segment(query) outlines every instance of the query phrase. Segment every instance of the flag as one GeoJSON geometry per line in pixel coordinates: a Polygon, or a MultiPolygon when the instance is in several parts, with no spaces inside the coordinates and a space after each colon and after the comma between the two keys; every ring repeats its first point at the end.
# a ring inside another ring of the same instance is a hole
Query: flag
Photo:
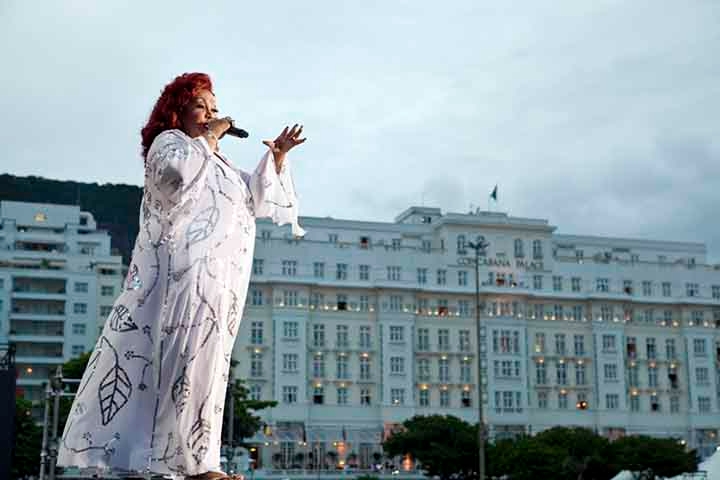
{"type": "Polygon", "coordinates": [[[491,198],[497,202],[498,188],[498,187],[496,184],[490,195],[490,199],[491,198]]]}

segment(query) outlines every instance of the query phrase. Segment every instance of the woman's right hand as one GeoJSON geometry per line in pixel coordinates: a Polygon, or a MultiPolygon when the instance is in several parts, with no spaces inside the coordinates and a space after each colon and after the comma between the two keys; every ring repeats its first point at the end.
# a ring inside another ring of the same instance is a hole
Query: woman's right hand
{"type": "Polygon", "coordinates": [[[208,142],[210,143],[214,150],[217,149],[217,142],[225,133],[232,125],[232,119],[229,117],[225,117],[223,118],[213,118],[208,121],[206,125],[207,130],[208,134],[208,142]]]}

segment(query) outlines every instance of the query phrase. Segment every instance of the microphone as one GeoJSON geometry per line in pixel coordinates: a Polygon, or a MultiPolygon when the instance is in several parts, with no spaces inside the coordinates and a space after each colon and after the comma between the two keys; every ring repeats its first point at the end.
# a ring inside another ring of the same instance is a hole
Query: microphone
{"type": "Polygon", "coordinates": [[[250,134],[245,130],[232,126],[227,130],[226,130],[225,134],[235,137],[240,138],[247,138],[250,134]]]}

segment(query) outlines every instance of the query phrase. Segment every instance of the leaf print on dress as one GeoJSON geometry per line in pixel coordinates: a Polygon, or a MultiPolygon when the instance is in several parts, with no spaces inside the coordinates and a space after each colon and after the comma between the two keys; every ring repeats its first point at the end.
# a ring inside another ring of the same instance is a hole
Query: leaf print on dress
{"type": "Polygon", "coordinates": [[[187,399],[190,395],[190,383],[186,373],[186,368],[183,368],[181,375],[173,383],[171,396],[172,400],[175,405],[176,413],[178,417],[182,414],[186,405],[187,399]]]}
{"type": "Polygon", "coordinates": [[[214,190],[210,190],[212,201],[212,205],[200,211],[193,219],[188,226],[186,232],[187,241],[189,245],[205,240],[214,232],[220,215],[220,211],[217,207],[215,194],[214,190]]]}
{"type": "Polygon", "coordinates": [[[199,408],[197,419],[193,424],[188,439],[188,447],[193,453],[192,455],[198,465],[202,463],[209,448],[211,432],[211,423],[202,417],[202,412],[205,406],[205,401],[199,408]]]}
{"type": "Polygon", "coordinates": [[[108,319],[108,324],[111,330],[118,332],[126,332],[139,329],[137,325],[129,314],[129,310],[126,306],[118,304],[113,309],[108,319]]]}
{"type": "Polygon", "coordinates": [[[127,373],[119,364],[119,358],[117,352],[104,335],[101,340],[107,345],[114,355],[114,362],[101,381],[98,390],[98,396],[100,407],[102,422],[103,425],[107,425],[127,403],[132,392],[132,386],[127,373]]]}

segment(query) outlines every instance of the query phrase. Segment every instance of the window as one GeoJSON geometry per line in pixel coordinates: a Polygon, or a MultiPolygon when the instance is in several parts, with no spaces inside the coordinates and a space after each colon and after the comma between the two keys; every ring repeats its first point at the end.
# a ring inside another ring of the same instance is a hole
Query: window
{"type": "Polygon", "coordinates": [[[74,303],[73,308],[74,315],[75,314],[86,314],[87,312],[87,304],[85,303],[74,303]]]}
{"type": "Polygon", "coordinates": [[[459,300],[458,303],[458,314],[465,317],[470,315],[470,302],[467,300],[459,300]]]}
{"type": "Polygon", "coordinates": [[[471,392],[467,390],[463,390],[461,393],[461,406],[466,408],[472,406],[472,397],[471,392]]]}
{"type": "Polygon", "coordinates": [[[313,346],[318,347],[324,347],[325,343],[325,324],[313,324],[313,346]]]}
{"type": "Polygon", "coordinates": [[[250,343],[254,345],[261,345],[263,342],[263,322],[253,322],[250,326],[250,343]]]}
{"type": "Polygon", "coordinates": [[[650,281],[642,281],[642,292],[643,296],[652,296],[653,291],[652,290],[652,282],[650,281]]]}
{"type": "Polygon", "coordinates": [[[429,240],[422,240],[421,249],[422,251],[426,253],[430,253],[431,251],[431,241],[429,240]]]}
{"type": "Polygon", "coordinates": [[[317,278],[324,278],[325,274],[325,264],[322,262],[315,262],[313,263],[313,267],[314,277],[317,278]]]}
{"type": "Polygon", "coordinates": [[[604,334],[602,337],[602,348],[603,352],[616,352],[616,339],[615,335],[604,334]]]}
{"type": "Polygon", "coordinates": [[[250,399],[256,401],[260,401],[262,398],[262,388],[259,384],[254,384],[250,386],[250,399]]]}
{"type": "Polygon", "coordinates": [[[538,260],[539,260],[543,259],[542,242],[539,240],[533,240],[532,245],[533,255],[533,259],[538,260]]]}
{"type": "Polygon", "coordinates": [[[339,239],[338,238],[338,234],[329,234],[328,237],[328,242],[332,244],[337,244],[339,239]]]}
{"type": "Polygon", "coordinates": [[[84,353],[85,349],[84,345],[73,345],[71,351],[71,355],[74,357],[80,356],[84,353]]]}
{"type": "Polygon", "coordinates": [[[360,326],[360,335],[359,342],[361,348],[371,348],[372,344],[371,339],[371,326],[360,326]]]}
{"type": "Polygon", "coordinates": [[[321,378],[325,377],[325,359],[322,353],[317,353],[313,355],[313,378],[321,378]]]}
{"type": "Polygon", "coordinates": [[[390,298],[389,307],[390,311],[398,312],[401,311],[402,307],[402,296],[398,295],[391,295],[390,298]]]}
{"type": "Polygon", "coordinates": [[[468,284],[468,272],[464,270],[457,271],[458,275],[458,285],[461,286],[467,286],[468,284]]]}
{"type": "Polygon", "coordinates": [[[100,316],[103,317],[108,317],[112,311],[113,307],[111,306],[101,306],[100,309],[100,316]]]}
{"type": "Polygon", "coordinates": [[[518,238],[514,240],[514,256],[517,258],[524,258],[524,243],[522,239],[518,238]]]}
{"type": "Polygon", "coordinates": [[[711,294],[713,299],[720,299],[720,285],[712,285],[711,288],[711,294]]]}
{"type": "Polygon", "coordinates": [[[391,403],[394,405],[404,405],[405,390],[401,388],[392,388],[391,391],[391,403]]]}
{"type": "Polygon", "coordinates": [[[666,326],[668,326],[672,325],[673,319],[673,314],[672,310],[664,310],[663,313],[663,321],[666,326]]]}
{"type": "Polygon", "coordinates": [[[77,323],[73,323],[72,326],[72,333],[76,335],[85,335],[86,333],[86,326],[85,324],[77,323]]]}
{"type": "Polygon", "coordinates": [[[519,345],[519,331],[503,330],[492,330],[493,344],[493,352],[507,354],[520,354],[519,345]]]}
{"type": "Polygon", "coordinates": [[[698,367],[695,369],[696,383],[699,385],[709,385],[709,371],[707,367],[698,367]]]}
{"type": "Polygon", "coordinates": [[[88,283],[86,282],[75,282],[74,285],[74,291],[77,293],[87,293],[88,291],[88,283]]]}
{"type": "Polygon", "coordinates": [[[565,355],[566,353],[566,347],[565,338],[566,338],[565,334],[555,334],[555,353],[559,355],[565,355]]]}
{"type": "Polygon", "coordinates": [[[450,398],[449,391],[443,388],[440,392],[440,407],[442,407],[446,408],[450,406],[450,398]]]}
{"type": "Polygon", "coordinates": [[[523,409],[521,399],[521,392],[517,391],[495,391],[495,408],[497,413],[521,413],[523,409]]]}
{"type": "Polygon", "coordinates": [[[428,358],[420,358],[417,363],[418,381],[430,381],[430,364],[428,358]]]}
{"type": "Polygon", "coordinates": [[[696,338],[693,341],[693,351],[695,356],[706,356],[707,352],[706,347],[706,339],[696,338]]]}
{"type": "Polygon", "coordinates": [[[696,283],[686,283],[686,294],[688,297],[692,297],[699,296],[699,285],[696,283]]]}
{"type": "Polygon", "coordinates": [[[339,311],[347,311],[348,309],[348,302],[347,295],[345,294],[337,294],[336,297],[336,309],[339,311]]]}
{"type": "Polygon", "coordinates": [[[442,269],[438,269],[436,273],[436,281],[437,285],[446,285],[446,270],[442,269]]]}
{"type": "Polygon", "coordinates": [[[336,379],[349,379],[348,358],[344,353],[339,353],[336,358],[336,379]]]}
{"type": "Polygon", "coordinates": [[[262,275],[264,270],[264,259],[253,258],[253,269],[252,273],[256,275],[262,275]]]}
{"type": "Polygon", "coordinates": [[[405,374],[404,363],[404,357],[390,357],[390,373],[398,375],[405,374]]]}
{"type": "Polygon", "coordinates": [[[574,334],[574,346],[575,356],[581,356],[585,355],[584,340],[584,335],[580,335],[576,334],[575,336],[574,334]]]}
{"type": "Polygon", "coordinates": [[[339,280],[347,280],[347,275],[348,265],[345,263],[337,263],[336,266],[336,279],[339,280]]]}
{"type": "Polygon", "coordinates": [[[547,392],[538,392],[538,408],[541,409],[547,409],[548,407],[548,397],[547,392]]]}
{"type": "Polygon", "coordinates": [[[371,366],[369,357],[365,356],[360,356],[360,380],[371,380],[371,366]]]}
{"type": "Polygon", "coordinates": [[[387,269],[387,280],[390,281],[400,281],[401,279],[401,267],[399,266],[388,266],[387,269]]]}
{"type": "Polygon", "coordinates": [[[553,308],[553,316],[555,320],[562,320],[564,317],[564,311],[563,306],[559,304],[555,304],[553,308]]]}
{"type": "Polygon", "coordinates": [[[576,385],[585,385],[587,380],[586,379],[586,369],[585,365],[581,363],[577,363],[575,366],[576,382],[575,380],[576,385]]]}
{"type": "Polygon", "coordinates": [[[460,255],[464,255],[467,253],[466,248],[466,239],[465,235],[458,235],[457,240],[457,254],[460,255]]]}
{"type": "Polygon", "coordinates": [[[359,267],[359,280],[364,281],[368,281],[369,279],[369,273],[370,269],[369,265],[365,264],[361,264],[359,267]]]}
{"type": "Polygon", "coordinates": [[[293,260],[282,260],[282,276],[296,276],[297,272],[297,261],[293,260]]]}
{"type": "Polygon", "coordinates": [[[663,297],[671,297],[671,283],[669,282],[663,282],[662,285],[662,293],[663,297]]]}
{"type": "Polygon", "coordinates": [[[449,351],[450,347],[449,330],[447,329],[438,329],[438,349],[441,351],[449,351]]]}
{"type": "Polygon", "coordinates": [[[533,314],[533,318],[539,320],[541,320],[545,318],[544,309],[544,305],[542,304],[535,304],[533,307],[534,311],[533,314]]]}
{"type": "Polygon", "coordinates": [[[544,361],[542,362],[538,361],[535,365],[536,375],[536,383],[539,385],[543,385],[547,384],[547,372],[546,365],[544,361]]]}
{"type": "Polygon", "coordinates": [[[337,390],[337,404],[340,405],[347,405],[348,403],[348,389],[345,387],[338,387],[337,390]]]}
{"type": "Polygon", "coordinates": [[[444,382],[450,382],[449,369],[449,362],[447,358],[443,358],[441,357],[438,361],[438,367],[439,381],[444,382]]]}
{"type": "Polygon", "coordinates": [[[617,364],[604,364],[604,380],[607,382],[617,382],[618,378],[617,377],[617,364]]]}
{"type": "Polygon", "coordinates": [[[596,291],[599,292],[608,292],[609,290],[609,279],[605,278],[597,278],[596,281],[596,291]]]}
{"type": "Polygon", "coordinates": [[[619,407],[619,395],[617,394],[606,394],[606,409],[611,410],[617,410],[619,407]]]}
{"type": "Polygon", "coordinates": [[[250,372],[251,377],[260,377],[263,375],[262,354],[253,352],[251,355],[251,374],[250,372]]]}
{"type": "Polygon", "coordinates": [[[345,348],[349,346],[348,331],[348,325],[336,325],[336,347],[341,348],[345,348]]]}
{"type": "Polygon", "coordinates": [[[459,330],[459,352],[469,352],[471,349],[470,334],[470,330],[459,330]]]}
{"type": "Polygon", "coordinates": [[[417,271],[417,280],[418,284],[426,284],[427,282],[427,268],[418,268],[417,271]]]}
{"type": "Polygon", "coordinates": [[[392,249],[395,250],[400,250],[401,248],[401,239],[397,238],[393,238],[391,242],[392,249]]]}
{"type": "Polygon", "coordinates": [[[359,298],[359,307],[360,311],[368,311],[369,309],[369,296],[365,295],[361,295],[359,298]]]}
{"type": "Polygon", "coordinates": [[[542,285],[542,275],[533,275],[533,288],[536,290],[542,290],[543,286],[542,285]]]}
{"type": "Polygon", "coordinates": [[[558,408],[561,409],[567,409],[568,407],[568,396],[566,392],[562,391],[558,393],[558,408]]]}
{"type": "Polygon", "coordinates": [[[634,387],[640,386],[639,385],[639,380],[638,370],[637,366],[632,365],[628,367],[628,382],[629,386],[634,387]]]}
{"type": "Polygon", "coordinates": [[[256,306],[264,305],[263,304],[263,291],[259,289],[251,289],[251,305],[256,306]]]}
{"type": "Polygon", "coordinates": [[[112,296],[115,294],[115,290],[114,286],[104,285],[102,286],[101,287],[101,295],[104,296],[112,296]]]}
{"type": "Polygon", "coordinates": [[[283,372],[288,373],[297,373],[298,369],[298,354],[289,354],[285,353],[282,357],[283,361],[283,372]]]}
{"type": "Polygon", "coordinates": [[[324,404],[324,387],[322,386],[318,386],[316,385],[313,390],[313,404],[320,405],[324,404]]]}
{"type": "Polygon", "coordinates": [[[657,367],[649,366],[648,369],[648,386],[651,387],[657,387],[658,385],[657,367]]]}
{"type": "Polygon", "coordinates": [[[371,396],[370,389],[364,388],[366,389],[361,389],[361,396],[360,394],[361,400],[361,405],[367,406],[371,405],[372,401],[371,400],[371,396]]]}
{"type": "Polygon", "coordinates": [[[640,399],[638,395],[631,395],[630,400],[630,409],[632,412],[636,412],[640,411],[640,399]]]}
{"type": "Polygon", "coordinates": [[[294,321],[283,321],[283,336],[286,338],[298,338],[298,322],[294,321]]]}
{"type": "Polygon", "coordinates": [[[285,306],[292,307],[297,306],[298,302],[298,290],[283,290],[283,303],[285,306]]]}
{"type": "Polygon", "coordinates": [[[567,385],[567,364],[561,361],[556,364],[556,379],[558,385],[567,385]]]}
{"type": "Polygon", "coordinates": [[[706,397],[704,396],[702,397],[698,397],[698,411],[701,413],[710,413],[711,411],[711,401],[710,397],[706,397]]]}
{"type": "Polygon", "coordinates": [[[571,280],[571,288],[572,292],[580,292],[581,290],[581,281],[580,277],[572,277],[571,280]]]}
{"type": "Polygon", "coordinates": [[[310,300],[310,307],[315,309],[316,308],[322,308],[326,305],[325,304],[324,294],[315,292],[314,291],[311,295],[310,300]]]}
{"type": "Polygon", "coordinates": [[[583,306],[581,305],[574,305],[572,309],[572,320],[575,321],[582,321],[583,319],[583,306]]]}
{"type": "Polygon", "coordinates": [[[652,360],[657,358],[657,352],[656,347],[655,338],[650,337],[646,339],[646,348],[647,358],[652,360]]]}
{"type": "Polygon", "coordinates": [[[520,378],[520,361],[501,360],[503,361],[494,360],[494,374],[495,378],[520,378]]]}
{"type": "Polygon", "coordinates": [[[403,342],[404,340],[404,327],[400,326],[390,326],[390,342],[403,342]]]}
{"type": "Polygon", "coordinates": [[[263,242],[265,242],[270,241],[271,237],[271,232],[268,230],[262,230],[261,234],[261,238],[263,242]]]}
{"type": "Polygon", "coordinates": [[[563,290],[562,289],[562,277],[560,276],[553,276],[553,290],[558,292],[563,290]]]}
{"type": "Polygon", "coordinates": [[[680,409],[680,399],[678,396],[674,395],[670,397],[670,412],[673,413],[679,413],[680,409]]]}
{"type": "Polygon", "coordinates": [[[676,359],[676,351],[675,340],[673,339],[666,339],[666,358],[670,360],[676,359]]]}
{"type": "Polygon", "coordinates": [[[544,353],[545,351],[545,333],[539,332],[535,334],[535,352],[538,353],[544,353]]]}
{"type": "Polygon", "coordinates": [[[429,344],[429,329],[425,328],[418,328],[418,336],[417,351],[427,351],[430,349],[429,344]]]}
{"type": "Polygon", "coordinates": [[[360,236],[360,248],[362,249],[366,249],[370,248],[371,244],[371,240],[370,237],[366,236],[362,236],[361,238],[360,236]]]}
{"type": "Polygon", "coordinates": [[[468,383],[471,381],[471,370],[470,359],[464,358],[460,360],[460,381],[468,383]]]}

